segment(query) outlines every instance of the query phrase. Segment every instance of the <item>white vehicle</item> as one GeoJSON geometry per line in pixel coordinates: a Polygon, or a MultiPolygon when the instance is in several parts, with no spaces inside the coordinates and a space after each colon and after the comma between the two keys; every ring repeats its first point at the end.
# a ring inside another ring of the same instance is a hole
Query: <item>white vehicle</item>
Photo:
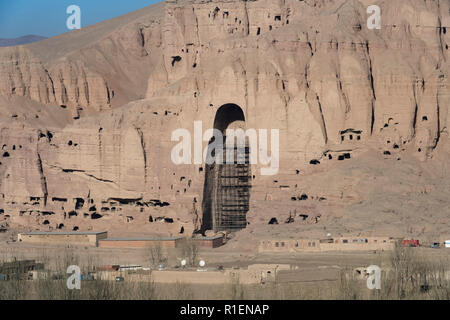
{"type": "Polygon", "coordinates": [[[450,248],[450,240],[446,240],[445,242],[445,246],[446,248],[450,248]]]}

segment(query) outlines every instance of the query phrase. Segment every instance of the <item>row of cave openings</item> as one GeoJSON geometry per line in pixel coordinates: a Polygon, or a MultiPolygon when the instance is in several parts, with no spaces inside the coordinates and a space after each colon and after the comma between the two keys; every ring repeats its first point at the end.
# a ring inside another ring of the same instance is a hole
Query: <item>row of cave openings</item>
{"type": "MultiPolygon", "coordinates": [[[[275,25],[270,24],[267,28],[267,31],[272,31],[276,27],[277,27],[281,24],[283,19],[281,14],[274,14],[273,18],[275,25]]],[[[182,61],[182,57],[180,55],[176,55],[171,57],[171,66],[174,67],[180,62],[182,61]]],[[[214,11],[210,12],[208,16],[214,20],[219,16],[221,11],[217,6],[214,11]]],[[[230,11],[223,11],[222,16],[224,20],[228,20],[230,17],[230,11]]],[[[242,20],[235,16],[234,21],[235,25],[242,25],[242,20]]],[[[181,49],[182,53],[189,54],[189,46],[194,45],[191,43],[187,45],[186,49],[181,49]]],[[[258,37],[262,32],[262,27],[257,27],[255,33],[258,37]]],[[[289,18],[289,14],[288,14],[285,21],[285,25],[290,23],[289,18]]],[[[197,62],[194,62],[192,66],[193,68],[197,68],[197,62]]],[[[272,17],[269,12],[267,18],[270,20],[272,17]]],[[[236,28],[231,31],[233,32],[239,30],[236,28]]],[[[198,51],[195,52],[198,54],[198,51]]]]}
{"type": "MultiPolygon", "coordinates": [[[[1,150],[2,158],[7,158],[11,157],[11,153],[17,150],[21,150],[23,148],[22,145],[12,145],[11,149],[9,149],[7,144],[3,144],[1,150]]],[[[2,165],[2,162],[0,162],[0,165],[2,165]]]]}
{"type": "MultiPolygon", "coordinates": [[[[287,25],[291,24],[289,19],[290,15],[290,9],[286,9],[289,11],[284,18],[282,14],[273,14],[269,13],[267,15],[267,19],[269,22],[268,31],[272,31],[276,27],[280,26],[283,22],[287,25]],[[273,18],[273,23],[271,24],[270,22],[273,18]]],[[[230,11],[224,11],[217,7],[212,11],[207,16],[214,21],[220,16],[222,17],[223,21],[228,21],[231,17],[230,11]]],[[[243,21],[237,17],[234,17],[234,24],[240,26],[243,24],[243,21]]],[[[262,31],[262,27],[257,27],[255,35],[260,36],[262,31]]],[[[232,30],[233,32],[239,30],[236,28],[232,30]]]]}
{"type": "MultiPolygon", "coordinates": [[[[103,200],[100,210],[98,210],[94,199],[88,197],[88,199],[78,198],[74,198],[73,210],[66,212],[66,208],[69,204],[69,198],[53,197],[50,199],[54,206],[60,205],[64,216],[64,220],[73,218],[81,215],[80,211],[83,210],[82,217],[94,220],[100,219],[109,212],[119,212],[126,206],[130,206],[140,208],[140,212],[143,213],[146,207],[158,207],[163,208],[171,205],[170,203],[161,201],[156,199],[147,201],[143,201],[142,198],[136,199],[110,198],[107,200],[103,200]]],[[[50,219],[45,217],[56,215],[55,211],[43,211],[34,208],[20,211],[20,217],[27,213],[32,214],[36,212],[44,217],[43,225],[50,225],[50,219]]],[[[154,218],[150,215],[148,219],[149,222],[155,222],[174,223],[174,219],[163,216],[154,218]]],[[[43,197],[34,197],[30,197],[30,202],[24,202],[23,205],[28,205],[32,207],[40,206],[43,197]]],[[[134,220],[134,216],[125,216],[127,222],[130,222],[134,220]]],[[[58,223],[55,229],[61,229],[65,227],[63,223],[58,223]]],[[[73,232],[79,230],[78,226],[74,226],[73,232]]],[[[184,228],[179,232],[184,231],[184,228]]]]}

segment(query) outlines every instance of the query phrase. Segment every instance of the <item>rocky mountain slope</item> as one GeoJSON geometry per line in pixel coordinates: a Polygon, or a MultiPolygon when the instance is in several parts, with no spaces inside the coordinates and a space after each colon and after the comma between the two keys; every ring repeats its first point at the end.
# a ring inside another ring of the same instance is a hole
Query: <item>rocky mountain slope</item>
{"type": "Polygon", "coordinates": [[[246,128],[280,129],[280,170],[276,176],[260,176],[261,165],[252,166],[252,189],[248,217],[249,227],[238,236],[290,235],[323,234],[327,228],[335,233],[370,233],[379,235],[444,236],[448,225],[448,138],[450,94],[449,82],[450,2],[441,0],[379,1],[337,0],[167,1],[118,18],[29,45],[0,49],[0,109],[2,157],[0,168],[1,219],[3,225],[13,229],[63,229],[70,230],[107,229],[116,233],[168,234],[191,233],[201,228],[205,167],[201,165],[175,165],[171,160],[171,133],[180,127],[194,132],[194,121],[202,121],[204,130],[211,128],[218,109],[225,104],[235,104],[244,111],[246,128]],[[367,29],[367,7],[373,3],[381,7],[381,29],[367,29]],[[279,225],[267,225],[275,217],[279,225]]]}

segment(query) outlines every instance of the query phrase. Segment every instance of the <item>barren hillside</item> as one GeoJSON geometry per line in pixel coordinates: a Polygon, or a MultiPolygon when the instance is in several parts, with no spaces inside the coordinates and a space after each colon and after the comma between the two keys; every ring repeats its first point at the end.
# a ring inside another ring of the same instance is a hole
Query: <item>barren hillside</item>
{"type": "Polygon", "coordinates": [[[261,164],[251,166],[249,197],[237,200],[248,201],[247,226],[235,239],[245,241],[269,236],[288,237],[324,236],[329,232],[336,234],[368,234],[433,238],[449,236],[449,164],[450,84],[449,79],[450,1],[394,0],[322,0],[168,1],[98,24],[29,45],[0,49],[0,197],[0,224],[12,230],[108,230],[114,234],[188,234],[209,228],[212,212],[206,212],[219,203],[217,182],[210,180],[215,169],[201,164],[176,166],[171,160],[171,152],[176,143],[171,140],[172,132],[182,127],[194,133],[194,121],[202,121],[204,131],[228,119],[243,120],[247,129],[278,129],[280,133],[280,168],[275,176],[261,175],[261,164]],[[367,8],[371,3],[380,6],[382,27],[374,30],[367,29],[367,8]],[[241,110],[242,116],[230,113],[220,119],[221,110],[241,110]],[[269,225],[273,217],[279,223],[269,225]]]}

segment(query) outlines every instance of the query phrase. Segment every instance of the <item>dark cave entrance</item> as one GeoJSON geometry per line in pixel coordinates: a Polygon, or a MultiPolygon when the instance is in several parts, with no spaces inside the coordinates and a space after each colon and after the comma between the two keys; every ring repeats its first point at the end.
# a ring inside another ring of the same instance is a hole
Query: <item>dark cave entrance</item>
{"type": "MultiPolygon", "coordinates": [[[[207,230],[222,231],[236,231],[246,228],[247,222],[246,215],[249,210],[249,204],[251,181],[250,150],[247,138],[244,146],[238,146],[237,139],[235,140],[234,147],[227,150],[226,145],[227,140],[226,133],[227,129],[243,129],[245,132],[245,118],[244,113],[240,107],[234,104],[226,104],[218,109],[214,122],[214,129],[220,130],[224,137],[223,146],[224,144],[223,153],[224,164],[220,164],[214,163],[210,165],[206,164],[206,168],[203,197],[203,217],[202,232],[207,230]],[[233,163],[225,163],[225,159],[227,159],[227,154],[233,153],[233,163]],[[239,150],[244,151],[242,155],[239,150]]],[[[208,151],[209,151],[214,140],[214,138],[209,142],[208,151]]]]}

